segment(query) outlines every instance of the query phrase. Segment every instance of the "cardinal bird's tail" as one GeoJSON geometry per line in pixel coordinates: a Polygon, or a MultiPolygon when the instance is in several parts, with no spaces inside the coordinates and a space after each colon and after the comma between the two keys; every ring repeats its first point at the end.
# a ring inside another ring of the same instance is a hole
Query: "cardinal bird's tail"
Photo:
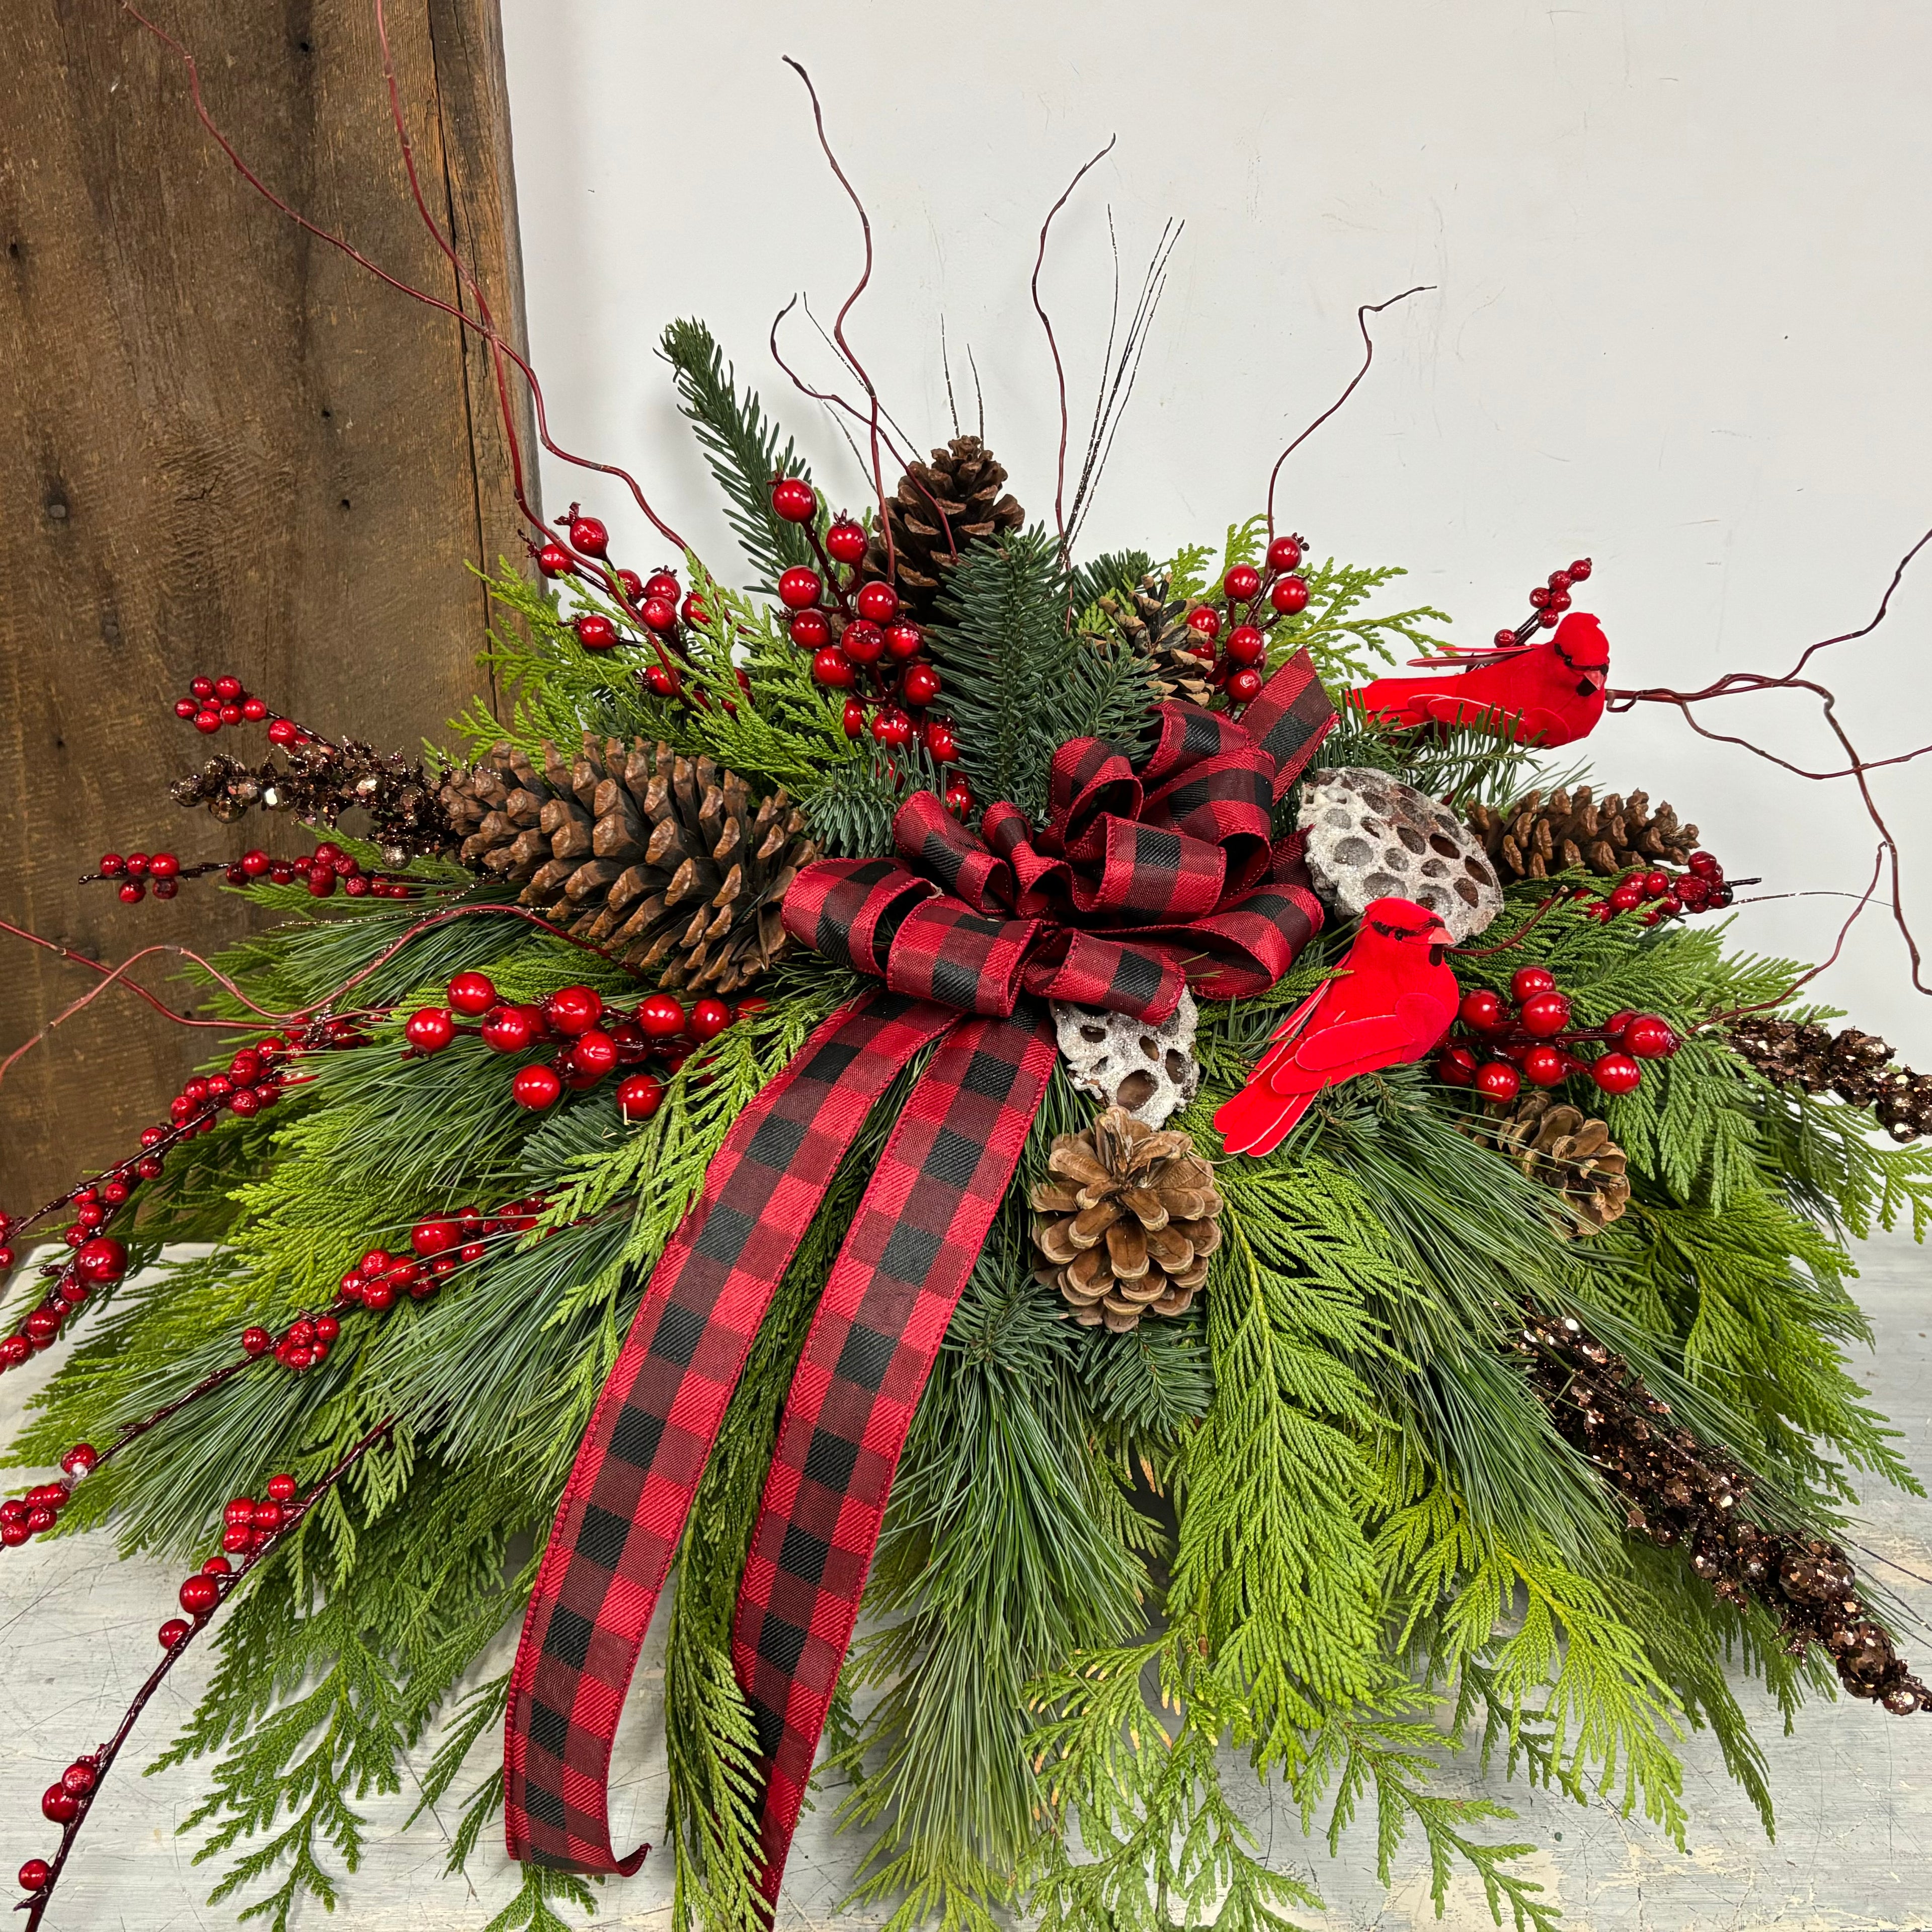
{"type": "Polygon", "coordinates": [[[1252,1080],[1221,1106],[1214,1117],[1214,1126],[1222,1134],[1226,1154],[1264,1155],[1274,1150],[1289,1136],[1316,1096],[1313,1092],[1284,1095],[1274,1090],[1264,1078],[1252,1080]]]}
{"type": "Polygon", "coordinates": [[[1418,698],[1429,695],[1432,688],[1430,680],[1384,678],[1374,680],[1349,694],[1351,700],[1366,713],[1388,724],[1413,727],[1428,722],[1418,698]]]}

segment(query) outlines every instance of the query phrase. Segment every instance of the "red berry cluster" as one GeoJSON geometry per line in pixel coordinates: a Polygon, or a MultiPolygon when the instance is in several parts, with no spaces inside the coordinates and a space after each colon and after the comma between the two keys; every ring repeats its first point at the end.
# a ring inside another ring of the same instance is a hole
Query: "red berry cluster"
{"type": "Polygon", "coordinates": [[[1518,627],[1498,629],[1493,641],[1498,649],[1513,650],[1526,643],[1538,628],[1554,628],[1572,604],[1571,590],[1574,584],[1586,580],[1592,574],[1592,561],[1587,557],[1574,560],[1567,568],[1552,571],[1544,584],[1534,586],[1528,593],[1532,615],[1518,627]]]}
{"type": "Polygon", "coordinates": [[[1571,1003],[1546,968],[1532,965],[1520,968],[1512,977],[1509,1000],[1492,989],[1479,988],[1465,994],[1460,1005],[1457,1029],[1442,1047],[1435,1066],[1438,1077],[1450,1085],[1472,1088],[1492,1103],[1506,1106],[1518,1098],[1524,1082],[1550,1088],[1584,1072],[1606,1094],[1630,1093],[1642,1083],[1641,1060],[1667,1058],[1678,1049],[1679,1039],[1666,1022],[1656,1016],[1621,1011],[1600,1028],[1573,1028],[1571,1003]],[[1577,1050],[1592,1045],[1601,1049],[1587,1058],[1577,1050]]]}
{"type": "Polygon", "coordinates": [[[355,857],[332,842],[324,841],[312,853],[285,860],[272,858],[265,851],[253,849],[234,862],[208,862],[184,867],[173,853],[104,854],[95,874],[82,875],[82,884],[119,880],[118,896],[124,903],[137,903],[151,890],[157,899],[175,897],[181,880],[221,872],[226,884],[239,886],[263,882],[284,886],[300,881],[315,898],[332,897],[339,888],[346,896],[406,899],[418,896],[419,888],[401,874],[382,871],[367,872],[355,857]]]}
{"type": "Polygon", "coordinates": [[[1720,862],[1710,853],[1700,850],[1690,854],[1685,872],[1674,873],[1660,868],[1628,874],[1607,892],[1599,896],[1587,887],[1576,888],[1574,897],[1587,902],[1586,914],[1604,925],[1626,914],[1637,913],[1642,924],[1654,926],[1671,917],[1725,908],[1734,902],[1732,886],[1726,881],[1720,862]]]}
{"type": "MultiPolygon", "coordinates": [[[[604,523],[573,504],[554,521],[567,532],[568,542],[554,539],[530,550],[540,572],[546,578],[578,578],[591,582],[618,602],[646,634],[656,659],[641,673],[646,687],[658,697],[674,698],[682,692],[682,665],[688,665],[689,656],[681,640],[680,626],[705,622],[705,609],[696,595],[684,596],[676,575],[662,568],[645,579],[631,569],[615,568],[608,562],[609,533],[604,523]]],[[[576,616],[571,626],[584,649],[599,654],[626,640],[617,626],[602,613],[589,612],[576,616]]]]}
{"type": "Polygon", "coordinates": [[[943,690],[939,674],[924,656],[926,640],[921,627],[902,615],[897,590],[884,580],[861,578],[868,538],[860,523],[844,514],[830,524],[821,540],[816,528],[820,500],[810,483],[792,476],[773,482],[771,500],[775,514],[805,530],[821,567],[795,566],[781,574],[777,586],[780,602],[790,613],[789,634],[794,643],[812,656],[813,678],[827,689],[848,691],[844,722],[848,736],[868,734],[889,751],[921,742],[937,764],[952,764],[959,755],[952,722],[928,713],[943,690]]]}
{"type": "Polygon", "coordinates": [[[566,1088],[583,1092],[618,1072],[617,1102],[625,1119],[643,1120],[658,1109],[667,1082],[693,1051],[718,1036],[740,1013],[762,1008],[763,1000],[742,1000],[736,1009],[712,995],[699,998],[689,1008],[668,992],[649,994],[629,1013],[607,1004],[593,988],[578,984],[559,988],[539,1003],[505,1003],[486,974],[469,970],[456,975],[446,986],[445,1006],[420,1008],[410,1016],[404,1031],[412,1051],[426,1055],[443,1052],[459,1034],[476,1034],[493,1051],[508,1054],[548,1048],[550,1059],[524,1066],[514,1076],[512,1093],[518,1106],[539,1112],[556,1104],[566,1088]]]}
{"type": "Polygon", "coordinates": [[[1284,618],[1296,616],[1306,608],[1310,594],[1306,580],[1298,574],[1306,541],[1296,535],[1275,538],[1268,547],[1262,570],[1244,563],[1229,568],[1221,581],[1218,596],[1201,602],[1189,611],[1186,621],[1199,639],[1193,652],[1208,667],[1208,678],[1233,706],[1244,706],[1260,693],[1264,679],[1269,632],[1284,618]]]}
{"type": "Polygon", "coordinates": [[[210,736],[226,726],[267,721],[270,741],[288,748],[325,742],[285,717],[272,712],[262,699],[248,692],[239,680],[230,674],[213,678],[201,676],[191,680],[189,695],[176,701],[174,708],[177,717],[191,722],[197,730],[210,736]]]}

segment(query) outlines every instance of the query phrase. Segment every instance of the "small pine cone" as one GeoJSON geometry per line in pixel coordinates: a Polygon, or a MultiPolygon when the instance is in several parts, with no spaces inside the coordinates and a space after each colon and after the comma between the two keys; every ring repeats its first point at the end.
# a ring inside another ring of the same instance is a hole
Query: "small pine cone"
{"type": "Polygon", "coordinates": [[[524,754],[500,742],[477,766],[448,774],[440,795],[442,809],[463,838],[462,862],[484,874],[523,885],[519,902],[539,909],[562,928],[664,987],[723,995],[743,988],[788,946],[779,907],[796,872],[817,855],[801,814],[782,792],[758,802],[744,780],[707,758],[688,759],[641,740],[598,741],[586,733],[578,758],[568,764],[547,743],[541,772],[524,754]]]}
{"type": "Polygon", "coordinates": [[[1647,793],[1635,790],[1626,799],[1613,792],[1599,800],[1588,785],[1549,793],[1533,790],[1508,808],[1471,806],[1467,818],[1505,880],[1548,877],[1565,871],[1587,870],[1600,877],[1615,878],[1632,870],[1658,866],[1684,867],[1698,844],[1698,827],[1680,824],[1667,801],[1652,811],[1647,793]]]}
{"type": "Polygon", "coordinates": [[[875,530],[864,559],[864,574],[872,578],[892,578],[907,617],[927,624],[934,618],[943,574],[971,542],[1021,528],[1025,514],[1018,502],[1003,489],[1008,473],[977,436],[961,436],[932,452],[930,464],[915,461],[902,476],[884,508],[893,544],[890,573],[885,537],[875,530]]]}
{"type": "Polygon", "coordinates": [[[1190,1305],[1221,1239],[1218,1218],[1222,1207],[1210,1164],[1195,1153],[1191,1137],[1184,1132],[1153,1129],[1118,1107],[1106,1109],[1086,1132],[1057,1137],[1048,1158],[1050,1178],[1034,1184],[1030,1198],[1037,1214],[1033,1238],[1046,1262],[1039,1276],[1059,1288],[1076,1322],[1121,1333],[1134,1328],[1144,1313],[1178,1316],[1190,1305]]]}
{"type": "Polygon", "coordinates": [[[1736,1022],[1729,1039],[1732,1048],[1768,1079],[1815,1094],[1830,1092],[1852,1106],[1869,1108],[1896,1142],[1906,1144],[1932,1132],[1932,1078],[1894,1064],[1887,1042],[1850,1027],[1833,1036],[1824,1026],[1799,1024],[1772,1016],[1751,1014],[1736,1022]]]}
{"type": "Polygon", "coordinates": [[[1625,1153],[1612,1140],[1606,1124],[1542,1090],[1532,1090],[1506,1116],[1478,1124],[1475,1133],[1515,1163],[1528,1178],[1540,1181],[1560,1196],[1565,1210],[1556,1224],[1567,1234],[1587,1238],[1622,1217],[1628,1206],[1630,1192],[1625,1153]]]}
{"type": "Polygon", "coordinates": [[[1183,701],[1207,708],[1216,694],[1210,676],[1213,659],[1197,655],[1202,637],[1186,625],[1186,603],[1168,598],[1169,579],[1158,572],[1145,577],[1133,594],[1130,608],[1114,593],[1102,596],[1100,605],[1125,643],[1149,662],[1156,688],[1156,701],[1183,701]]]}

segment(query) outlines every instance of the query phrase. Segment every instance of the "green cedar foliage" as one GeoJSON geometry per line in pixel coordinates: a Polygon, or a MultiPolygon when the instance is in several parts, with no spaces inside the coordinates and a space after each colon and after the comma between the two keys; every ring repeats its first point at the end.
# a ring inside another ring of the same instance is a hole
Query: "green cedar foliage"
{"type": "MultiPolygon", "coordinates": [[[[1630,1159],[1630,1211],[1588,1241],[1559,1238],[1545,1196],[1464,1130],[1472,1105],[1422,1068],[1394,1068],[1324,1095],[1289,1142],[1266,1158],[1225,1164],[1225,1238],[1203,1294],[1186,1316],[1118,1336],[1073,1327],[1033,1273],[1024,1188],[1091,1107],[1057,1076],[918,1413],[868,1592],[867,1621],[833,1706],[842,1818],[870,1835],[856,1902],[892,1920],[983,1932],[1013,1909],[1054,1932],[1250,1932],[1318,1904],[1312,1883],[1271,1869],[1230,1776],[1252,1776],[1331,1845],[1371,1814],[1385,1880],[1406,1838],[1425,1859],[1438,1906],[1458,1870],[1474,1873],[1499,1924],[1549,1927],[1554,1911],[1500,1840],[1503,1807],[1435,1786],[1444,1750],[1682,1836],[1677,1743],[1708,1726],[1732,1774],[1772,1822],[1737,1672],[1787,1713],[1830,1692],[1823,1665],[1792,1659],[1762,1612],[1725,1609],[1678,1553],[1622,1534],[1623,1516],[1597,1474],[1557,1436],[1508,1348],[1526,1304],[1575,1311],[1628,1354],[1688,1425],[1752,1468],[1756,1507],[1829,1531],[1856,1477],[1906,1486],[1895,1436],[1865,1402],[1847,1364],[1866,1340],[1846,1242],[1873,1228],[1932,1221],[1932,1158],[1874,1142],[1868,1116],[1767,1084],[1724,1046],[1714,1015],[1776,999],[1796,976],[1789,964],[1727,950],[1724,928],[1601,926],[1531,881],[1510,890],[1496,940],[1510,948],[1457,956],[1465,986],[1502,985],[1517,966],[1544,962],[1597,1022],[1622,1006],[1664,1014],[1685,1036],[1634,1094],[1602,1103],[1630,1159]]],[[[416,868],[426,896],[317,903],[296,888],[248,888],[263,928],[219,962],[260,1009],[308,1010],[356,976],[363,1042],[317,1056],[315,1077],[182,1149],[146,1191],[130,1244],[158,1264],[104,1292],[11,1452],[24,1466],[111,1436],[234,1358],[233,1337],[332,1299],[368,1246],[401,1248],[418,1217],[538,1194],[536,1226],[487,1242],[433,1300],[350,1318],[328,1360],[310,1374],[246,1371],[96,1474],[62,1517],[62,1533],[108,1526],[126,1548],[198,1559],[212,1546],[224,1503],[275,1470],[314,1478],[382,1416],[404,1419],[223,1612],[205,1696],[159,1763],[210,1766],[212,1794],[190,1819],[218,1894],[284,1931],[347,1894],[369,1799],[421,1783],[422,1804],[458,1808],[452,1868],[490,1835],[502,1678],[477,1681],[485,1648],[519,1618],[566,1471],[650,1273],[733,1121],[857,982],[820,959],[789,958],[759,988],[767,1000],[687,1064],[646,1124],[618,1118],[607,1090],[533,1118],[508,1096],[512,1068],[472,1036],[430,1059],[404,1058],[401,1026],[473,967],[530,1000],[573,980],[628,1000],[628,976],[515,917],[508,896],[444,863],[416,868]]],[[[467,715],[456,740],[533,752],[586,730],[661,740],[799,800],[836,854],[890,851],[893,813],[916,787],[942,785],[922,754],[890,758],[848,738],[770,603],[686,560],[705,616],[689,633],[688,687],[706,701],[667,704],[642,688],[640,644],[585,653],[568,608],[509,571],[493,578],[502,717],[467,715]]],[[[760,1924],[749,1712],[731,1675],[732,1607],[782,1408],[814,1307],[912,1069],[874,1112],[802,1244],[746,1365],[678,1556],[664,1678],[677,1932],[752,1932],[760,1924]]],[[[976,794],[1043,815],[1053,752],[1085,734],[1145,742],[1144,668],[1090,620],[1100,596],[1131,587],[1153,566],[1138,551],[1070,569],[1038,528],[968,548],[932,646],[976,794]]],[[[734,529],[765,580],[805,556],[800,532],[771,517],[771,478],[802,472],[696,322],[666,334],[681,401],[724,490],[734,529]]],[[[1377,662],[1435,646],[1441,614],[1424,606],[1375,614],[1395,572],[1307,567],[1309,608],[1274,636],[1276,658],[1304,645],[1338,695],[1377,662]]],[[[1478,731],[1392,734],[1351,711],[1324,750],[1330,763],[1370,763],[1459,802],[1550,781],[1530,748],[1478,731]]],[[[1330,928],[1268,995],[1202,1007],[1198,1099],[1179,1121],[1211,1148],[1214,1108],[1244,1079],[1284,1012],[1336,968],[1352,934],[1330,928]]],[[[491,1932],[556,1932],[591,1907],[582,1881],[532,1868],[491,1932]]],[[[1258,519],[1166,568],[1178,596],[1259,554],[1258,519]]],[[[260,1026],[220,988],[202,989],[238,1042],[260,1026]]]]}

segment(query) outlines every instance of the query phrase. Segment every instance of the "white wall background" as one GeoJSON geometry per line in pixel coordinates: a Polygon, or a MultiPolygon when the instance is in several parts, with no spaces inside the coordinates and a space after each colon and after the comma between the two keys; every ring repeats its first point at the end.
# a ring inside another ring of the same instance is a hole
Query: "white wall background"
{"type": "MultiPolygon", "coordinates": [[[[1137,393],[1084,542],[1165,550],[1253,511],[1280,446],[1334,396],[1358,362],[1354,309],[1420,281],[1436,287],[1381,319],[1370,378],[1284,472],[1280,513],[1324,553],[1408,566],[1403,590],[1451,611],[1466,644],[1522,614],[1526,587],[1574,554],[1591,554],[1618,683],[1699,685],[1729,670],[1787,668],[1805,643],[1865,621],[1899,557],[1932,520],[1931,13],[1892,4],[1522,6],[1499,0],[1053,4],[504,0],[532,344],[561,440],[634,467],[670,521],[722,570],[736,556],[653,346],[668,319],[698,313],[811,453],[820,482],[856,505],[868,487],[820,409],[794,394],[765,350],[772,315],[797,290],[828,322],[858,270],[856,221],[817,152],[806,94],[781,54],[811,67],[835,145],[873,217],[878,266],[848,330],[892,411],[921,444],[951,434],[938,347],[943,316],[958,387],[969,343],[984,382],[987,434],[1030,513],[1050,516],[1057,418],[1050,362],[1026,292],[1040,220],[1080,160],[1120,136],[1056,225],[1043,284],[1070,364],[1078,442],[1107,328],[1111,206],[1130,294],[1166,217],[1186,222],[1137,393]]],[[[1764,874],[1762,892],[1862,890],[1876,849],[1850,784],[1804,784],[1648,706],[1603,724],[1586,749],[1602,783],[1670,796],[1737,875],[1764,874]]],[[[1845,718],[1868,757],[1932,742],[1932,553],[1878,634],[1826,660],[1845,718]]],[[[1932,1060],[1932,1003],[1911,992],[1899,938],[1874,905],[1820,991],[1922,1064],[1932,1060]]],[[[1907,901],[1932,935],[1932,758],[1879,777],[1880,799],[1904,844],[1907,901]]],[[[1728,701],[1707,717],[1816,770],[1842,763],[1810,702],[1780,694],[1728,701]]],[[[1737,932],[1749,946],[1822,957],[1850,900],[1807,897],[1748,908],[1737,932]]],[[[651,562],[662,550],[608,483],[545,466],[547,502],[581,495],[651,562]]],[[[794,319],[788,355],[823,387],[834,365],[808,324],[794,319]]]]}

